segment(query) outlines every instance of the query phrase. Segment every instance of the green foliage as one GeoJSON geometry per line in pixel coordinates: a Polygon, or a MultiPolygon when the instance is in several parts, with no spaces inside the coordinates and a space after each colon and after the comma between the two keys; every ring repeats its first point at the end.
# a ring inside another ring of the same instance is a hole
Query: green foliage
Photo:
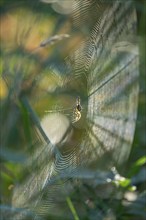
{"type": "MultiPolygon", "coordinates": [[[[105,144],[114,143],[122,147],[124,129],[119,135],[114,129],[107,133],[108,127],[107,118],[113,110],[112,118],[116,118],[121,110],[123,119],[123,124],[127,124],[124,108],[128,110],[128,94],[135,82],[131,80],[132,85],[127,83],[124,88],[119,86],[123,79],[117,77],[116,85],[112,84],[110,89],[108,86],[106,76],[115,69],[118,62],[126,57],[126,52],[112,60],[105,60],[101,53],[99,60],[100,68],[97,68],[97,61],[91,60],[94,51],[90,51],[88,47],[78,50],[82,44],[86,40],[85,35],[91,34],[94,42],[94,32],[90,32],[95,24],[94,19],[90,20],[86,28],[83,22],[88,16],[83,17],[74,31],[75,25],[70,15],[59,14],[50,4],[46,4],[42,1],[14,1],[4,0],[0,2],[2,31],[1,35],[0,82],[1,89],[0,93],[1,131],[1,149],[0,153],[1,163],[0,191],[1,213],[1,219],[22,219],[68,220],[72,219],[77,220],[112,220],[116,219],[121,220],[144,220],[146,216],[145,205],[146,158],[145,153],[145,120],[146,92],[145,75],[145,34],[144,30],[146,11],[145,1],[135,1],[138,21],[137,28],[138,29],[140,58],[139,81],[140,85],[138,113],[133,144],[129,159],[119,165],[113,155],[118,155],[120,151],[116,148],[108,151],[105,144]],[[48,137],[42,127],[42,120],[49,115],[44,112],[53,110],[66,116],[57,121],[51,121],[51,117],[46,121],[48,130],[53,128],[63,121],[66,126],[65,135],[69,133],[67,137],[59,134],[64,130],[63,124],[56,133],[55,145],[52,136],[48,137]],[[104,111],[105,127],[99,126],[103,139],[99,140],[93,131],[85,133],[95,125],[95,130],[99,121],[86,121],[94,109],[93,105],[99,112],[94,111],[92,116],[100,116],[100,111],[104,111]],[[77,123],[69,123],[76,105],[76,99],[79,95],[81,97],[82,117],[77,123]],[[102,82],[106,91],[102,90],[99,96],[95,96],[100,87],[102,82]],[[101,106],[106,95],[112,99],[105,100],[106,105],[101,106]],[[43,48],[41,44],[46,38],[48,43],[43,48]],[[101,147],[98,154],[94,149],[101,147]],[[89,102],[92,93],[95,98],[89,102]],[[80,151],[81,142],[85,148],[80,151]],[[88,91],[90,84],[92,88],[89,95],[88,91]],[[102,61],[104,68],[100,71],[102,61]],[[118,105],[120,101],[126,105],[118,105]],[[80,62],[80,52],[83,58],[80,62]],[[55,41],[51,37],[57,36],[55,41]],[[97,91],[93,89],[98,85],[97,91]],[[68,34],[67,37],[61,34],[68,34]],[[110,95],[113,91],[114,96],[110,95]],[[100,104],[102,109],[98,108],[100,104]]],[[[93,18],[98,20],[106,6],[102,4],[99,15],[93,14],[93,18]]],[[[112,24],[109,29],[112,39],[112,29],[116,27],[112,24]]],[[[89,9],[90,14],[98,5],[89,9]]],[[[126,147],[132,141],[127,138],[126,147]]],[[[124,149],[128,157],[128,148],[124,149]]],[[[109,55],[111,51],[103,51],[109,55]]],[[[106,46],[106,37],[103,45],[106,46]]]]}

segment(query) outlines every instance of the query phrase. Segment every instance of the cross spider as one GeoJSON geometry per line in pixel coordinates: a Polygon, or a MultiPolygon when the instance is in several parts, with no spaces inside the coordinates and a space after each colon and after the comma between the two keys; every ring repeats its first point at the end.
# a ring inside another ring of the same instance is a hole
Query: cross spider
{"type": "Polygon", "coordinates": [[[80,120],[81,116],[82,107],[80,103],[80,97],[78,97],[76,101],[76,106],[73,113],[74,120],[73,123],[78,122],[76,121],[80,120]]]}

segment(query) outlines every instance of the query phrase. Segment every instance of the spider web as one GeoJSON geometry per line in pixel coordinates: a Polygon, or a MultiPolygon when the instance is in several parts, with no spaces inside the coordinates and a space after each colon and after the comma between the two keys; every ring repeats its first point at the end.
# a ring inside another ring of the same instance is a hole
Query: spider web
{"type": "MultiPolygon", "coordinates": [[[[13,199],[13,204],[17,207],[25,207],[34,213],[33,219],[45,218],[45,216],[54,216],[57,218],[73,219],[68,207],[66,199],[74,190],[77,184],[76,181],[80,181],[79,174],[82,174],[82,170],[93,166],[99,169],[104,169],[109,170],[114,166],[120,166],[125,162],[129,155],[133,139],[137,114],[138,92],[138,77],[139,73],[138,68],[138,52],[136,42],[136,18],[135,9],[132,1],[123,2],[121,1],[109,1],[108,5],[105,1],[86,1],[75,1],[75,5],[73,17],[75,27],[84,32],[84,28],[87,23],[87,40],[85,39],[80,48],[70,55],[66,60],[67,69],[70,70],[71,75],[70,79],[63,89],[68,93],[73,85],[77,86],[75,89],[86,104],[86,112],[78,123],[79,125],[72,127],[69,121],[69,128],[73,130],[73,139],[54,146],[50,143],[42,146],[35,152],[30,166],[31,174],[21,186],[15,189],[13,199]],[[33,163],[38,169],[33,170],[31,166],[33,163]]],[[[82,211],[78,210],[79,215],[83,218],[82,211]]]]}

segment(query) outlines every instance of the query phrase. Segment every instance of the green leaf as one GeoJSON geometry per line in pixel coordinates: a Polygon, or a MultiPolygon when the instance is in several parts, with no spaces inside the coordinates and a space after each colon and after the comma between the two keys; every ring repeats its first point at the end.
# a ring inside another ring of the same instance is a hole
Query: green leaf
{"type": "Polygon", "coordinates": [[[146,156],[144,156],[140,158],[136,161],[135,166],[141,166],[145,164],[146,162],[146,156]]]}

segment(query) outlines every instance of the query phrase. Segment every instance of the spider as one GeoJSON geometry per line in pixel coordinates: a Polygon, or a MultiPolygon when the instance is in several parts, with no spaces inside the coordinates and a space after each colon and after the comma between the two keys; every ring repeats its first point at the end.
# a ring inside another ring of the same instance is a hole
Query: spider
{"type": "Polygon", "coordinates": [[[78,97],[76,101],[76,107],[74,109],[73,116],[74,120],[73,123],[74,123],[80,120],[81,116],[82,107],[80,103],[80,97],[78,97]]]}
{"type": "MultiPolygon", "coordinates": [[[[59,109],[55,111],[57,112],[61,112],[71,110],[73,110],[73,114],[72,123],[74,123],[80,120],[81,116],[82,107],[80,103],[80,97],[77,97],[76,101],[76,105],[74,109],[70,108],[72,109],[63,109],[59,110],[59,109]]],[[[45,113],[51,113],[56,112],[52,110],[48,110],[50,111],[45,111],[45,113]]]]}

